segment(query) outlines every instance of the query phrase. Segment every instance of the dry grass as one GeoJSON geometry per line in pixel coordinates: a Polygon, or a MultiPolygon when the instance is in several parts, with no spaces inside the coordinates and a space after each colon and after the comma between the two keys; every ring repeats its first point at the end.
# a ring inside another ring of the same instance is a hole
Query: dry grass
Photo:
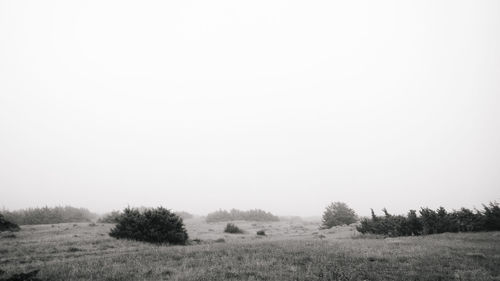
{"type": "Polygon", "coordinates": [[[12,238],[4,238],[5,234],[0,235],[0,269],[5,271],[0,278],[16,273],[40,269],[39,277],[44,280],[251,280],[491,280],[500,280],[500,237],[499,232],[459,234],[443,234],[424,237],[408,237],[389,239],[359,236],[351,226],[327,230],[318,230],[318,223],[292,223],[288,222],[264,223],[236,222],[246,233],[239,235],[224,234],[225,223],[207,224],[200,220],[187,220],[186,224],[191,237],[198,241],[189,246],[159,246],[138,242],[114,239],[107,235],[111,225],[70,224],[26,226],[12,238]],[[265,230],[267,236],[256,236],[256,230],[265,230]],[[225,243],[215,241],[223,238],[225,243]]]}

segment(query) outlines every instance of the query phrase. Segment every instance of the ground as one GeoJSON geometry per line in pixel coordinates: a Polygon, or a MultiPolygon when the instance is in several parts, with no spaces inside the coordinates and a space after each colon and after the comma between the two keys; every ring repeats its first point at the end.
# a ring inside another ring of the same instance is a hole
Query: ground
{"type": "Polygon", "coordinates": [[[443,234],[421,237],[383,238],[375,236],[362,236],[351,226],[338,227],[327,230],[318,230],[319,222],[287,221],[269,223],[249,222],[233,222],[247,232],[243,234],[223,234],[225,223],[206,223],[200,219],[186,220],[186,226],[194,244],[187,246],[161,246],[112,238],[107,234],[112,225],[83,223],[29,226],[23,226],[21,231],[13,233],[5,232],[0,233],[0,279],[17,273],[40,269],[38,277],[43,280],[212,280],[216,281],[229,280],[464,280],[500,280],[500,232],[443,234]],[[256,230],[265,230],[267,236],[256,236],[256,230]]]}

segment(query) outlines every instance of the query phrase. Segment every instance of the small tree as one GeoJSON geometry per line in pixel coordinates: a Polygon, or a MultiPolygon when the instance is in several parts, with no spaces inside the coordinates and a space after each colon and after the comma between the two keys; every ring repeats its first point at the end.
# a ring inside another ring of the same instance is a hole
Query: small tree
{"type": "Polygon", "coordinates": [[[322,220],[322,224],[321,228],[326,229],[339,225],[344,225],[353,223],[357,221],[357,216],[354,210],[348,207],[347,203],[339,202],[335,202],[327,206],[324,212],[322,220]]]}
{"type": "Polygon", "coordinates": [[[122,238],[160,244],[164,243],[177,244],[185,244],[188,238],[188,235],[181,218],[174,213],[160,206],[159,208],[147,209],[141,212],[140,210],[132,208],[126,208],[117,220],[117,224],[111,231],[109,235],[117,239],[122,238]]]}

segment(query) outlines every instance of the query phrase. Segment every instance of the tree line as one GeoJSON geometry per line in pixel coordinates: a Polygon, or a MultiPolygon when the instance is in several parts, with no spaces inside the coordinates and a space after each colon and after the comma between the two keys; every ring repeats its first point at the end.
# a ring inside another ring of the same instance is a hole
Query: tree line
{"type": "Polygon", "coordinates": [[[259,209],[255,209],[246,211],[243,211],[235,209],[231,209],[230,211],[224,210],[220,210],[210,213],[206,217],[206,222],[220,222],[237,220],[252,221],[279,221],[279,217],[276,216],[269,212],[264,211],[259,209]]]}
{"type": "Polygon", "coordinates": [[[491,202],[487,205],[483,205],[482,210],[463,208],[449,212],[445,208],[441,207],[436,210],[428,208],[421,208],[417,214],[417,210],[411,210],[405,215],[393,215],[383,208],[383,216],[378,216],[371,209],[371,218],[366,218],[362,219],[359,226],[357,226],[357,230],[362,233],[369,233],[390,236],[406,236],[434,234],[448,232],[462,232],[491,231],[500,230],[500,205],[496,202],[491,202]]]}
{"type": "Polygon", "coordinates": [[[31,208],[13,211],[2,210],[2,213],[6,220],[8,220],[19,225],[51,224],[74,222],[90,222],[97,218],[97,215],[84,208],[77,208],[69,206],[61,207],[44,207],[31,208]]]}

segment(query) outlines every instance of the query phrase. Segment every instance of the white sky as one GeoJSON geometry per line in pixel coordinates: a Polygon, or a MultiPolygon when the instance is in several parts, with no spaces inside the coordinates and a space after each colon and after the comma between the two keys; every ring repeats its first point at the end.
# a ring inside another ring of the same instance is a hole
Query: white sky
{"type": "Polygon", "coordinates": [[[500,1],[464,1],[234,1],[13,1],[0,0],[0,207],[14,209],[46,205],[71,205],[101,212],[132,206],[160,206],[202,214],[221,208],[260,208],[282,215],[320,215],[330,201],[344,201],[361,214],[386,207],[395,214],[422,206],[456,208],[463,206],[472,207],[500,198],[500,1]]]}

